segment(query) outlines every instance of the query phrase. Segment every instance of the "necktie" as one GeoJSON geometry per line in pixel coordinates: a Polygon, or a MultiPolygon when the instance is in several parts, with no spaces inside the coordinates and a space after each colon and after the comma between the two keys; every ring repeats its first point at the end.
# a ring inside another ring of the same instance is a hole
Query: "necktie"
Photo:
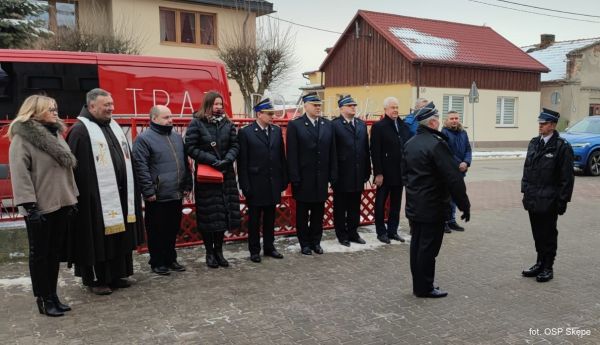
{"type": "Polygon", "coordinates": [[[354,122],[352,119],[350,122],[350,126],[353,132],[354,130],[355,132],[355,127],[354,122]]]}
{"type": "Polygon", "coordinates": [[[263,132],[267,139],[267,143],[269,140],[269,138],[268,127],[264,129],[263,128],[263,132]]]}
{"type": "Polygon", "coordinates": [[[398,132],[399,134],[399,130],[397,120],[394,120],[394,123],[397,134],[398,132]]]}

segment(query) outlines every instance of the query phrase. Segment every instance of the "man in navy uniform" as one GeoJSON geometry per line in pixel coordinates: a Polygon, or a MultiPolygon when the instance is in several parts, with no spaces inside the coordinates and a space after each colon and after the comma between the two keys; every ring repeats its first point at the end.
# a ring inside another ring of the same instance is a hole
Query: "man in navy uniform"
{"type": "Polygon", "coordinates": [[[389,97],[384,100],[384,116],[377,122],[372,125],[371,132],[371,154],[373,166],[374,182],[377,187],[375,205],[375,222],[377,237],[380,241],[389,244],[391,239],[404,242],[403,238],[399,236],[398,231],[401,200],[403,190],[401,164],[404,144],[411,136],[409,128],[399,116],[399,101],[394,97],[389,97]],[[389,196],[390,202],[387,225],[384,223],[385,205],[389,196]]]}
{"type": "Polygon", "coordinates": [[[334,193],[334,218],[335,230],[338,241],[343,245],[349,247],[351,242],[365,244],[364,240],[360,237],[357,231],[360,220],[360,209],[361,197],[365,182],[370,178],[371,168],[367,127],[364,121],[355,117],[357,104],[350,95],[340,97],[338,101],[340,116],[331,121],[334,128],[338,171],[342,171],[333,187],[334,193]]]}
{"type": "Polygon", "coordinates": [[[245,198],[248,209],[248,243],[251,260],[257,263],[261,262],[260,249],[260,235],[259,228],[262,223],[264,255],[279,259],[283,258],[282,254],[277,251],[274,245],[274,230],[276,205],[280,203],[282,191],[286,189],[288,183],[286,169],[287,169],[281,128],[273,123],[274,107],[268,98],[258,103],[254,108],[256,116],[256,121],[240,130],[238,136],[240,147],[240,152],[237,162],[239,184],[245,198]]]}
{"type": "Polygon", "coordinates": [[[523,206],[528,212],[537,254],[536,263],[528,269],[523,271],[522,275],[526,277],[536,277],[537,282],[546,282],[553,279],[553,265],[557,248],[557,218],[566,212],[567,204],[571,199],[574,183],[573,160],[573,152],[569,143],[558,135],[556,128],[560,113],[544,108],[538,118],[539,126],[539,134],[530,141],[524,166],[521,188],[523,194],[523,206]]]}
{"type": "Polygon", "coordinates": [[[300,117],[289,122],[286,135],[288,168],[289,178],[292,185],[292,191],[296,204],[296,227],[302,255],[312,255],[311,250],[318,254],[322,254],[323,250],[320,245],[323,229],[324,206],[328,196],[328,183],[334,184],[337,174],[335,140],[333,126],[330,121],[321,117],[321,107],[322,103],[316,92],[303,95],[305,113],[300,117]]]}
{"type": "Polygon", "coordinates": [[[403,180],[406,187],[406,201],[405,212],[409,222],[412,235],[410,247],[410,265],[413,281],[413,292],[417,297],[434,298],[445,297],[448,293],[434,286],[435,264],[442,242],[445,223],[450,213],[450,207],[452,199],[463,213],[461,218],[468,222],[470,218],[470,205],[463,177],[451,153],[444,134],[438,131],[439,125],[439,116],[432,101],[416,112],[415,117],[419,124],[416,135],[405,144],[402,165],[403,180]]]}

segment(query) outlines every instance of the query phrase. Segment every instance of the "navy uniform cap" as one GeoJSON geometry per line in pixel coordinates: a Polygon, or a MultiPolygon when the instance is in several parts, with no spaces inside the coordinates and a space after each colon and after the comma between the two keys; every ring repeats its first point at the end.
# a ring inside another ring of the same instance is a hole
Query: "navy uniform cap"
{"type": "Polygon", "coordinates": [[[420,122],[432,116],[439,116],[436,108],[433,102],[429,102],[427,105],[422,108],[419,109],[415,114],[415,119],[420,122]]]}
{"type": "Polygon", "coordinates": [[[309,103],[318,104],[322,104],[322,102],[317,93],[316,92],[312,92],[302,96],[303,103],[309,103]]]}
{"type": "Polygon", "coordinates": [[[353,105],[357,105],[357,104],[353,98],[349,95],[344,95],[346,96],[341,96],[338,101],[338,105],[340,108],[344,106],[353,105]]]}
{"type": "Polygon", "coordinates": [[[560,117],[560,113],[544,108],[543,107],[542,111],[538,117],[538,121],[539,123],[552,122],[557,123],[560,117]]]}
{"type": "Polygon", "coordinates": [[[259,103],[254,106],[254,109],[255,113],[262,112],[274,112],[275,110],[269,98],[268,98],[261,100],[259,103]]]}

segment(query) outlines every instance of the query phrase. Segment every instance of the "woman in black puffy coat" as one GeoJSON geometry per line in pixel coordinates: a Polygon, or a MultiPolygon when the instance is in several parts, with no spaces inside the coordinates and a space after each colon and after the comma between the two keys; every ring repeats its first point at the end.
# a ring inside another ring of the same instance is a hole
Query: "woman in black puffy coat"
{"type": "Polygon", "coordinates": [[[233,164],[238,155],[239,147],[236,128],[223,111],[223,98],[218,92],[209,92],[205,96],[201,109],[195,113],[185,135],[185,151],[195,162],[195,170],[198,164],[210,165],[223,172],[224,178],[223,183],[199,183],[195,178],[195,191],[196,217],[198,229],[201,232],[206,250],[206,265],[212,268],[228,267],[230,263],[224,258],[222,249],[225,231],[239,227],[241,218],[239,196],[233,164]]]}

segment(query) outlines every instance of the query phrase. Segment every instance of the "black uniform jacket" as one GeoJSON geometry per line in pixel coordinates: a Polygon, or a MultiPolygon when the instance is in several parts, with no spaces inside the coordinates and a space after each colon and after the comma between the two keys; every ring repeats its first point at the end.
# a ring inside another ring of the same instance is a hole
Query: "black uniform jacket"
{"type": "Polygon", "coordinates": [[[398,124],[399,132],[395,129],[394,121],[385,114],[380,120],[372,125],[371,132],[371,151],[373,167],[373,172],[374,176],[382,174],[384,177],[384,184],[391,186],[402,186],[401,165],[404,144],[411,136],[410,130],[403,120],[398,117],[396,120],[398,124]]]}
{"type": "Polygon", "coordinates": [[[403,179],[406,190],[406,204],[405,208],[406,216],[409,220],[426,223],[446,221],[450,214],[450,203],[452,198],[461,211],[470,210],[470,203],[466,192],[466,188],[462,174],[459,170],[443,134],[436,130],[420,125],[416,135],[407,142],[404,148],[404,156],[402,162],[403,179]]]}
{"type": "Polygon", "coordinates": [[[268,128],[269,134],[268,138],[258,124],[255,122],[239,130],[238,136],[240,147],[240,152],[237,163],[239,183],[248,205],[255,206],[277,205],[281,199],[281,193],[287,186],[287,169],[281,127],[272,124],[268,128]]]}
{"type": "Polygon", "coordinates": [[[540,136],[534,137],[530,142],[528,146],[527,156],[524,165],[524,171],[521,186],[521,192],[524,193],[523,202],[525,209],[536,213],[553,212],[557,212],[559,206],[565,206],[571,199],[574,183],[573,160],[573,152],[570,144],[555,131],[553,135],[549,140],[547,144],[542,145],[540,136]]]}
{"type": "Polygon", "coordinates": [[[286,134],[288,169],[289,178],[292,185],[293,196],[296,200],[306,202],[324,202],[328,196],[328,182],[335,183],[337,172],[336,151],[333,126],[328,119],[318,118],[319,123],[318,128],[314,127],[305,113],[302,117],[289,121],[286,134]]]}
{"type": "Polygon", "coordinates": [[[354,118],[354,130],[350,125],[350,123],[341,116],[332,120],[335,136],[335,142],[337,155],[338,175],[334,188],[338,192],[359,192],[363,190],[365,182],[369,179],[371,172],[371,168],[368,133],[366,123],[359,118],[354,118]]]}

